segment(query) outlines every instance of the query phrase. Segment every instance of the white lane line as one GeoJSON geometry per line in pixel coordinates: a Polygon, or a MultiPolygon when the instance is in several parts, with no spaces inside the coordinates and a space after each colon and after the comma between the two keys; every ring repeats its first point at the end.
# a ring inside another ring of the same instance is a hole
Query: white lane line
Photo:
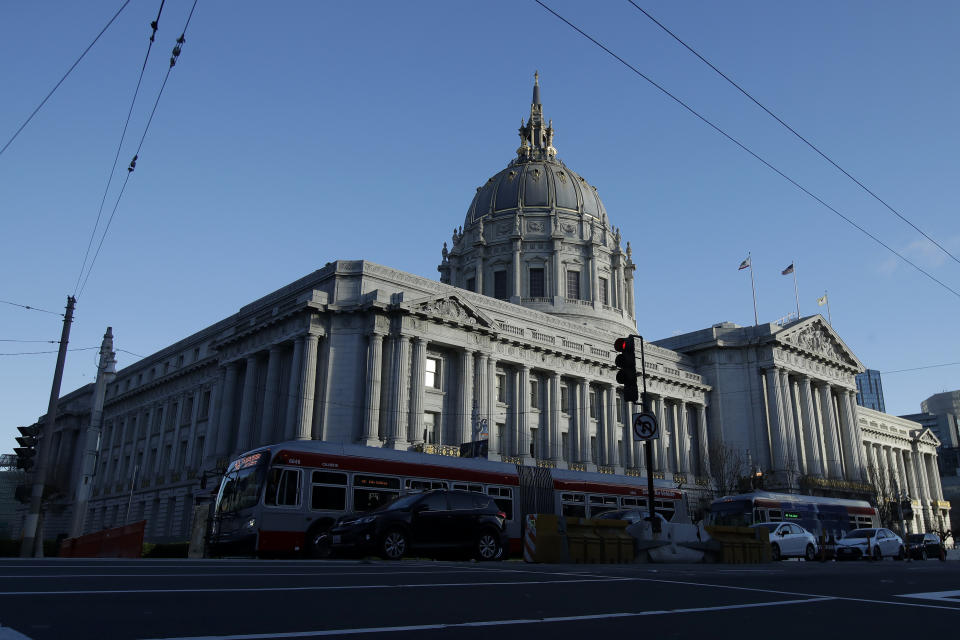
{"type": "MultiPolygon", "coordinates": [[[[139,577],[198,577],[229,578],[241,576],[255,576],[259,577],[272,576],[302,576],[317,577],[336,576],[385,575],[383,571],[364,571],[362,572],[323,572],[289,573],[239,572],[221,573],[116,573],[90,574],[52,574],[20,575],[0,575],[0,580],[9,579],[48,579],[105,577],[116,578],[139,577]]],[[[387,575],[428,575],[469,573],[469,570],[443,570],[441,571],[399,571],[391,572],[387,575]]]]}
{"type": "Polygon", "coordinates": [[[809,598],[809,599],[766,602],[666,610],[655,610],[632,612],[619,612],[573,616],[549,617],[530,619],[513,619],[480,621],[461,623],[413,625],[385,627],[355,628],[293,632],[207,636],[155,638],[149,640],[255,640],[271,638],[291,638],[399,632],[498,626],[585,621],[648,616],[707,612],[727,610],[800,604],[829,601],[835,599],[828,597],[809,598]]]}
{"type": "Polygon", "coordinates": [[[954,598],[960,598],[960,590],[953,590],[951,591],[925,592],[906,594],[900,594],[895,597],[922,599],[949,602],[960,604],[960,600],[954,598]]]}
{"type": "Polygon", "coordinates": [[[557,585],[574,583],[603,582],[621,582],[627,580],[622,578],[602,578],[598,579],[529,581],[519,582],[499,582],[437,583],[342,585],[291,587],[214,588],[152,589],[76,590],[44,591],[10,591],[0,592],[0,596],[86,595],[169,593],[193,593],[210,592],[221,593],[236,592],[301,591],[325,591],[348,590],[434,588],[495,586],[502,587],[536,585],[557,585]]]}

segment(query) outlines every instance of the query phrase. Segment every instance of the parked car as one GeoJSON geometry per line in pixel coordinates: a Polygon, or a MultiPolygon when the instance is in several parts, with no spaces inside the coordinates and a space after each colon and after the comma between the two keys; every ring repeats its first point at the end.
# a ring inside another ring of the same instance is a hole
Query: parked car
{"type": "Polygon", "coordinates": [[[752,525],[752,528],[765,528],[769,530],[769,537],[771,548],[771,560],[776,561],[790,557],[801,557],[808,561],[814,561],[817,556],[817,542],[815,536],[800,525],[786,522],[765,522],[752,525]]]}
{"type": "Polygon", "coordinates": [[[856,560],[864,558],[879,560],[885,557],[892,557],[898,560],[905,559],[905,549],[902,539],[894,532],[885,528],[862,528],[849,531],[837,542],[836,547],[837,560],[856,560]]]}
{"type": "Polygon", "coordinates": [[[505,528],[506,514],[499,509],[491,497],[475,492],[439,489],[426,492],[403,495],[368,512],[347,514],[338,519],[331,531],[334,551],[376,552],[389,559],[399,559],[413,551],[424,553],[447,551],[469,551],[480,560],[495,560],[501,558],[508,543],[508,535],[505,528]]]}
{"type": "Polygon", "coordinates": [[[924,560],[931,558],[945,559],[945,553],[944,546],[938,535],[933,533],[924,533],[920,534],[908,534],[906,541],[907,554],[913,559],[924,560]]]}

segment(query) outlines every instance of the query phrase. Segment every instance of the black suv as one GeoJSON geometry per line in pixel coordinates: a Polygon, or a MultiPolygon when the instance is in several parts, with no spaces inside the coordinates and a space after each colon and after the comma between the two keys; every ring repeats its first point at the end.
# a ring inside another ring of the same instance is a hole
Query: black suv
{"type": "Polygon", "coordinates": [[[333,547],[338,551],[374,551],[389,559],[398,559],[412,551],[470,551],[480,560],[495,560],[501,558],[508,541],[505,528],[506,516],[497,506],[492,498],[476,492],[440,489],[421,493],[407,494],[368,512],[347,514],[338,519],[331,531],[333,547]]]}
{"type": "Polygon", "coordinates": [[[943,550],[943,546],[939,536],[933,533],[925,533],[923,534],[909,534],[906,540],[908,553],[913,559],[924,560],[930,558],[945,559],[945,554],[943,550]]]}

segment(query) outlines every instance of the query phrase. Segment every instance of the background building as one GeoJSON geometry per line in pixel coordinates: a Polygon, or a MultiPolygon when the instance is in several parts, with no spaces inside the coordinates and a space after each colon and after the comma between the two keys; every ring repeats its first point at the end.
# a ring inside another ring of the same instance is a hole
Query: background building
{"type": "Polygon", "coordinates": [[[856,376],[857,396],[857,403],[861,406],[866,407],[881,412],[885,412],[882,384],[880,372],[878,370],[868,369],[856,376]]]}

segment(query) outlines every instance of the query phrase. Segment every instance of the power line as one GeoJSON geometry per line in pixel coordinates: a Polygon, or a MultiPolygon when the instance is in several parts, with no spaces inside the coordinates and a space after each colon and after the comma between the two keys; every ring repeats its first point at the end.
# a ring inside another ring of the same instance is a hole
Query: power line
{"type": "Polygon", "coordinates": [[[50,311],[27,305],[20,304],[4,300],[0,300],[0,303],[6,304],[23,308],[28,310],[32,310],[50,314],[60,316],[62,317],[65,314],[50,311]]]}
{"type": "MultiPolygon", "coordinates": [[[[58,350],[52,350],[48,351],[23,352],[9,353],[0,353],[0,356],[32,355],[41,354],[45,354],[58,353],[58,350]]],[[[97,346],[98,347],[78,348],[70,348],[66,351],[85,351],[94,349],[98,349],[101,347],[97,346]]]]}
{"type": "Polygon", "coordinates": [[[56,84],[2,148],[0,148],[0,156],[4,152],[44,105],[56,90],[60,86],[98,40],[125,8],[129,4],[130,0],[126,0],[90,44],[56,84]]]}
{"type": "Polygon", "coordinates": [[[680,105],[696,117],[807,195],[857,229],[909,265],[960,299],[960,293],[938,279],[891,247],[807,189],[708,119],[633,66],[600,42],[585,32],[545,4],[542,0],[534,0],[549,12],[614,58],[633,72],[680,105]]]}
{"type": "Polygon", "coordinates": [[[935,368],[939,368],[943,367],[960,365],[960,362],[951,362],[953,363],[948,363],[903,369],[897,370],[883,371],[879,372],[883,375],[897,373],[924,370],[935,368]]]}
{"type": "Polygon", "coordinates": [[[73,295],[76,296],[89,254],[103,211],[105,201],[109,191],[123,144],[139,92],[155,38],[165,0],[161,0],[160,7],[156,18],[150,25],[152,30],[149,40],[148,45],[136,86],[131,102],[112,166],[108,175],[108,179],[100,205],[95,223],[90,236],[73,295]]]}
{"type": "Polygon", "coordinates": [[[56,340],[29,340],[7,339],[0,339],[0,342],[30,343],[45,343],[56,344],[60,341],[56,340]]]}
{"type": "Polygon", "coordinates": [[[738,84],[701,55],[640,6],[633,0],[627,1],[693,54],[717,73],[770,116],[813,150],[890,211],[910,226],[956,262],[960,263],[959,259],[939,243],[909,220],[870,189],[844,169],[817,147],[756,99],[738,84]]]}
{"type": "Polygon", "coordinates": [[[193,4],[180,36],[177,40],[172,52],[168,69],[156,98],[136,151],[128,167],[126,177],[100,240],[99,244],[78,292],[78,296],[82,294],[93,268],[125,190],[131,175],[135,169],[137,160],[150,127],[171,72],[177,61],[185,41],[185,32],[192,18],[198,0],[194,0],[193,4]]]}

